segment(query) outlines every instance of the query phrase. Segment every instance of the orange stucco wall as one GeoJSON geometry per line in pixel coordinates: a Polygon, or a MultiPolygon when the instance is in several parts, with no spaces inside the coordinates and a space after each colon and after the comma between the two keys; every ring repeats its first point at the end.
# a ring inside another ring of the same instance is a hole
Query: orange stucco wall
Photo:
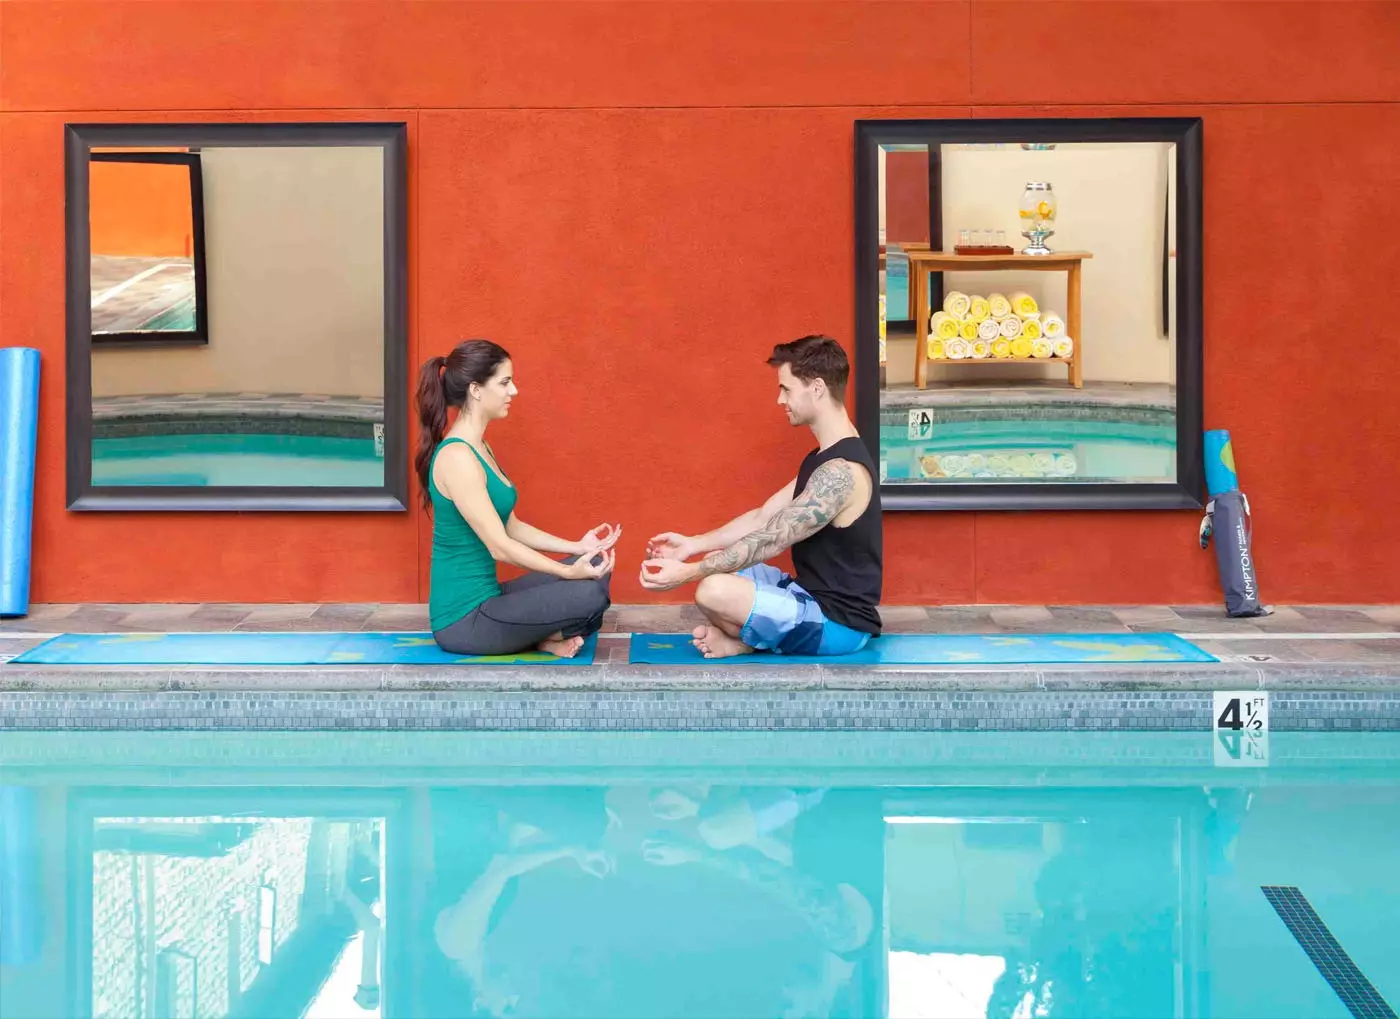
{"type": "Polygon", "coordinates": [[[887,239],[890,243],[929,242],[930,189],[929,184],[929,158],[926,152],[891,152],[886,157],[886,193],[885,202],[887,239]]]}
{"type": "Polygon", "coordinates": [[[193,228],[190,172],[187,166],[153,163],[93,161],[89,169],[91,245],[93,254],[124,256],[190,256],[193,252],[193,228]]]}
{"type": "MultiPolygon", "coordinates": [[[[1205,119],[1205,424],[1230,428],[1256,518],[1256,554],[1265,596],[1276,601],[1400,601],[1400,543],[1393,525],[1400,484],[1391,456],[1399,430],[1400,360],[1382,306],[1400,271],[1386,225],[1400,217],[1400,5],[1386,2],[1270,2],[915,0],[908,2],[462,3],[11,0],[0,8],[0,343],[38,346],[45,355],[34,546],[35,600],[418,600],[426,594],[428,525],[423,516],[69,514],[63,507],[63,125],[66,121],[400,119],[409,122],[412,357],[417,361],[467,335],[494,336],[516,352],[523,400],[492,441],[522,489],[522,511],[538,525],[573,532],[614,517],[625,525],[616,600],[640,600],[635,568],[649,533],[703,527],[762,498],[793,470],[808,441],[783,423],[763,360],[770,343],[819,329],[849,339],[853,314],[852,120],[864,117],[1199,115],[1205,119]],[[1026,39],[1049,40],[1054,59],[1026,60],[1026,39]]],[[[887,602],[1204,602],[1217,600],[1212,556],[1195,548],[1196,515],[1168,513],[892,514],[887,518],[887,602]]]]}

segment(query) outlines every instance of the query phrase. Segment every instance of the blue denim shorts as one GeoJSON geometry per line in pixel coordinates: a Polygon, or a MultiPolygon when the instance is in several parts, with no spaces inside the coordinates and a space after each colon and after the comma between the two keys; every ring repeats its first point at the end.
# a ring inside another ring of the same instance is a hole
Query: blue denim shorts
{"type": "Polygon", "coordinates": [[[841,655],[853,653],[864,647],[871,635],[847,627],[827,618],[814,598],[790,576],[775,567],[761,564],[739,571],[737,575],[751,580],[755,586],[754,605],[740,633],[740,639],[752,648],[790,655],[841,655]]]}

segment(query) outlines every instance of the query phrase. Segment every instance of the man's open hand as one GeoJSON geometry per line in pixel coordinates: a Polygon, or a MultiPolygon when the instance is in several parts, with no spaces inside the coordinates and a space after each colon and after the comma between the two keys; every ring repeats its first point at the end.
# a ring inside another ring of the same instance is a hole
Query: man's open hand
{"type": "Polygon", "coordinates": [[[673,532],[664,532],[653,537],[648,541],[647,554],[649,559],[672,559],[684,561],[694,553],[690,538],[673,532]]]}

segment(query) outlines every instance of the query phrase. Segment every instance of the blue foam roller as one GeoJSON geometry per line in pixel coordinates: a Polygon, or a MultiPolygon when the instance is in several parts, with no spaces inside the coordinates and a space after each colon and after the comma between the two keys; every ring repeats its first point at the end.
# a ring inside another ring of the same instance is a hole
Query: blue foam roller
{"type": "Polygon", "coordinates": [[[34,962],[39,956],[42,936],[38,860],[38,814],[35,790],[26,787],[0,786],[0,961],[7,965],[26,965],[34,962]]]}
{"type": "Polygon", "coordinates": [[[40,371],[40,355],[37,349],[12,347],[0,349],[0,616],[22,616],[28,613],[31,569],[31,539],[40,371]]]}
{"type": "Polygon", "coordinates": [[[1230,434],[1228,430],[1212,430],[1204,433],[1204,452],[1206,479],[1209,494],[1212,498],[1227,492],[1238,490],[1238,482],[1230,434]]]}

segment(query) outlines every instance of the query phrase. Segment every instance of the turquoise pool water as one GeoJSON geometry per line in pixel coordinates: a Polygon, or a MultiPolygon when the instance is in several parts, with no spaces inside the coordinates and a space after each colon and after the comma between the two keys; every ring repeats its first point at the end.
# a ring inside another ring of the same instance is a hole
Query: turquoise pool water
{"type": "Polygon", "coordinates": [[[908,309],[909,297],[909,279],[906,259],[900,258],[892,260],[891,267],[886,274],[886,321],[910,321],[908,309]]]}
{"type": "Polygon", "coordinates": [[[1177,480],[1175,424],[1144,424],[1122,421],[1036,420],[1010,419],[937,422],[927,429],[926,437],[910,437],[914,427],[881,425],[881,471],[886,483],[948,483],[1119,482],[1161,483],[1177,480]]]}
{"type": "Polygon", "coordinates": [[[1353,966],[1393,1005],[1400,1000],[1400,734],[1273,733],[1266,767],[1215,767],[1211,733],[714,734],[318,733],[8,733],[0,747],[0,879],[7,895],[0,930],[0,1017],[26,1016],[846,1016],[1345,1017],[1352,1014],[1266,898],[1264,887],[1296,887],[1353,966]]]}
{"type": "Polygon", "coordinates": [[[363,439],[292,435],[230,434],[146,435],[138,438],[98,438],[93,440],[93,484],[116,486],[335,486],[376,487],[384,485],[384,459],[377,454],[372,437],[363,439]]]}

